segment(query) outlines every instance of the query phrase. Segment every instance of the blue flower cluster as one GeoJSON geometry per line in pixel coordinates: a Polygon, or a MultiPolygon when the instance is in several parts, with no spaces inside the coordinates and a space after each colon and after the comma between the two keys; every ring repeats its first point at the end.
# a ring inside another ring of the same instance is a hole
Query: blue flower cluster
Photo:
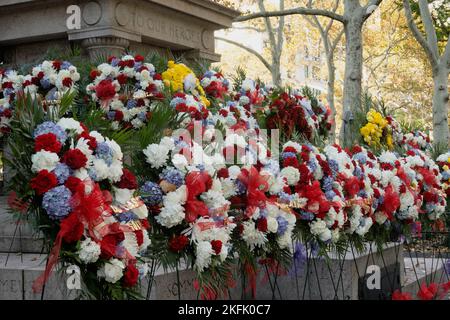
{"type": "Polygon", "coordinates": [[[184,184],[184,177],[182,173],[178,170],[174,168],[165,168],[160,175],[159,174],[160,179],[164,180],[176,186],[177,188],[184,184]]]}
{"type": "Polygon", "coordinates": [[[276,219],[278,223],[278,228],[277,232],[279,236],[283,235],[286,231],[288,226],[288,222],[284,217],[278,216],[276,219]]]}
{"type": "Polygon", "coordinates": [[[60,220],[64,218],[71,212],[71,208],[70,203],[71,193],[69,189],[64,186],[59,186],[49,190],[44,196],[42,203],[43,208],[47,211],[47,213],[51,219],[56,220],[60,220]]]}
{"type": "Polygon", "coordinates": [[[158,184],[155,183],[150,181],[147,181],[141,188],[140,190],[142,195],[142,199],[143,199],[145,203],[151,206],[157,205],[161,203],[163,198],[163,192],[158,184]]]}
{"type": "Polygon", "coordinates": [[[58,163],[56,166],[56,167],[53,172],[57,177],[59,185],[60,184],[64,184],[71,174],[71,170],[72,171],[66,164],[62,163],[58,163]]]}
{"type": "Polygon", "coordinates": [[[47,121],[38,125],[34,131],[33,135],[34,139],[43,134],[51,133],[55,134],[58,140],[63,144],[64,144],[67,138],[67,135],[63,128],[53,122],[49,121],[47,121]]]}
{"type": "Polygon", "coordinates": [[[108,166],[112,164],[113,156],[113,151],[106,142],[102,142],[97,144],[96,153],[97,158],[103,159],[105,161],[108,166]]]}

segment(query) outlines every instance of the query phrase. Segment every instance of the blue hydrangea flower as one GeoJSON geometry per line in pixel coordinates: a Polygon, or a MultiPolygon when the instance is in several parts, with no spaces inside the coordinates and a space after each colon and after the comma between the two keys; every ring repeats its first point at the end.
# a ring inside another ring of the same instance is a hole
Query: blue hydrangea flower
{"type": "Polygon", "coordinates": [[[361,152],[354,154],[353,157],[355,160],[363,164],[365,164],[367,160],[367,158],[365,154],[361,152]]]}
{"type": "Polygon", "coordinates": [[[57,138],[63,145],[67,138],[67,135],[63,128],[53,122],[49,121],[47,121],[38,125],[34,131],[33,136],[35,139],[39,136],[44,134],[51,133],[55,134],[57,138]]]}
{"type": "Polygon", "coordinates": [[[291,203],[294,198],[294,195],[291,195],[284,192],[280,192],[279,195],[279,199],[281,203],[285,203],[287,204],[291,203]]]}
{"type": "Polygon", "coordinates": [[[71,170],[66,164],[62,163],[58,163],[56,167],[53,172],[57,177],[59,185],[60,184],[64,184],[65,182],[71,174],[71,170]]]}
{"type": "Polygon", "coordinates": [[[327,200],[331,201],[336,195],[336,193],[332,190],[328,191],[327,192],[326,190],[325,195],[327,199],[327,200]]]}
{"type": "Polygon", "coordinates": [[[300,216],[301,219],[303,220],[312,221],[315,217],[315,215],[313,213],[304,211],[301,211],[300,216]]]}
{"type": "Polygon", "coordinates": [[[295,158],[296,156],[296,154],[292,152],[284,152],[282,153],[282,157],[283,159],[290,158],[295,158]]]}
{"type": "Polygon", "coordinates": [[[288,222],[284,217],[280,216],[279,215],[276,219],[278,223],[278,229],[277,231],[278,235],[283,235],[286,231],[288,226],[288,222]]]}
{"type": "Polygon", "coordinates": [[[204,74],[204,77],[211,78],[215,73],[213,71],[209,70],[204,74]]]}
{"type": "Polygon", "coordinates": [[[115,58],[113,60],[112,58],[111,64],[113,67],[117,67],[120,61],[119,59],[115,58]]]}
{"type": "Polygon", "coordinates": [[[46,193],[44,195],[42,203],[43,208],[47,211],[47,213],[51,219],[56,220],[60,220],[64,218],[71,212],[71,208],[70,203],[71,193],[69,189],[62,185],[51,189],[46,193]]]}
{"type": "Polygon", "coordinates": [[[323,187],[324,191],[331,191],[333,188],[333,184],[334,180],[329,176],[325,176],[327,177],[323,178],[323,187]]]}
{"type": "Polygon", "coordinates": [[[51,84],[49,79],[47,78],[42,78],[40,81],[40,85],[45,89],[46,89],[50,88],[51,84]]]}
{"type": "Polygon", "coordinates": [[[182,173],[178,170],[174,168],[167,168],[163,170],[163,171],[160,175],[160,179],[165,180],[170,183],[176,186],[177,188],[184,184],[184,177],[182,173]]]}
{"type": "Polygon", "coordinates": [[[178,104],[186,102],[185,101],[185,100],[179,97],[176,97],[171,100],[170,105],[173,108],[175,108],[178,104]]]}
{"type": "Polygon", "coordinates": [[[333,172],[335,175],[339,170],[339,166],[337,162],[338,161],[336,161],[332,159],[331,158],[328,162],[330,168],[333,172]]]}
{"type": "Polygon", "coordinates": [[[61,63],[61,68],[62,70],[66,70],[70,68],[69,67],[73,66],[72,65],[71,63],[67,61],[63,61],[62,65],[61,63]]]}
{"type": "Polygon", "coordinates": [[[137,115],[137,116],[141,121],[145,121],[147,118],[147,116],[145,112],[142,112],[137,115]]]}
{"type": "Polygon", "coordinates": [[[109,111],[108,110],[107,115],[108,120],[113,120],[115,117],[116,112],[114,111],[109,111]]]}
{"type": "Polygon", "coordinates": [[[260,217],[262,217],[266,218],[268,214],[268,212],[266,208],[261,208],[259,213],[260,215],[260,217]]]}
{"type": "Polygon", "coordinates": [[[137,101],[135,100],[128,100],[126,106],[127,109],[132,109],[137,107],[137,101]]]}
{"type": "Polygon", "coordinates": [[[360,190],[358,193],[358,197],[359,196],[363,198],[367,198],[367,194],[364,190],[360,190]]]}
{"type": "Polygon", "coordinates": [[[353,174],[358,178],[361,178],[363,174],[361,168],[359,167],[355,167],[353,174]]]}
{"type": "Polygon", "coordinates": [[[237,195],[241,195],[245,193],[246,193],[247,190],[245,185],[238,179],[236,179],[235,182],[236,190],[237,188],[236,193],[237,195]]]}
{"type": "Polygon", "coordinates": [[[153,182],[149,181],[148,181],[144,183],[144,184],[140,189],[142,195],[142,199],[143,199],[145,203],[151,206],[157,205],[161,203],[163,198],[163,192],[159,185],[153,182]]]}
{"type": "Polygon", "coordinates": [[[98,181],[98,176],[97,178],[96,170],[92,167],[91,166],[88,170],[88,174],[91,179],[95,181],[98,181]]]}
{"type": "Polygon", "coordinates": [[[97,158],[103,159],[107,164],[108,166],[112,164],[113,156],[113,151],[106,142],[102,142],[97,144],[96,153],[97,158]]]}
{"type": "Polygon", "coordinates": [[[126,223],[131,221],[138,220],[138,218],[133,212],[129,211],[122,213],[116,216],[119,221],[119,222],[123,222],[126,223]]]}
{"type": "Polygon", "coordinates": [[[317,168],[317,164],[315,160],[313,159],[312,159],[308,161],[308,166],[311,172],[314,172],[317,168]]]}

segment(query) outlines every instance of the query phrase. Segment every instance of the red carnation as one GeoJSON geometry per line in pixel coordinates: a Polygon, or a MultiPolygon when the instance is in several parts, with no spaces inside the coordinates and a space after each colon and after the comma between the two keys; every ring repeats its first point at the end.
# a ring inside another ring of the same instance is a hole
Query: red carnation
{"type": "Polygon", "coordinates": [[[36,177],[32,178],[30,184],[31,184],[31,188],[35,190],[37,195],[41,195],[45,193],[51,189],[57,186],[58,182],[57,178],[55,174],[46,170],[41,170],[36,177]]]}
{"type": "Polygon", "coordinates": [[[123,279],[123,283],[124,287],[131,287],[135,286],[138,280],[139,272],[135,265],[130,263],[127,267],[124,273],[123,279]]]}
{"type": "Polygon", "coordinates": [[[54,69],[58,71],[59,70],[60,70],[62,63],[61,61],[55,60],[52,64],[54,69]]]}
{"type": "Polygon", "coordinates": [[[223,179],[229,178],[229,172],[227,168],[220,168],[222,169],[218,170],[217,175],[218,178],[225,178],[223,179]]]}
{"type": "Polygon", "coordinates": [[[71,169],[76,170],[81,168],[85,166],[88,160],[86,156],[81,150],[77,149],[69,149],[64,155],[62,159],[62,162],[66,163],[71,169]]]}
{"type": "Polygon", "coordinates": [[[91,70],[89,75],[92,80],[94,80],[98,75],[99,77],[101,73],[98,70],[94,69],[95,70],[91,70]]]}
{"type": "Polygon", "coordinates": [[[169,240],[169,249],[173,252],[178,253],[180,252],[188,245],[189,241],[188,237],[187,237],[184,235],[178,235],[180,236],[175,236],[169,240]]]}
{"type": "Polygon", "coordinates": [[[212,248],[216,255],[219,255],[222,249],[222,241],[218,240],[214,240],[210,242],[212,243],[211,244],[212,248]]]}
{"type": "Polygon", "coordinates": [[[382,206],[382,208],[384,212],[391,221],[392,217],[392,216],[395,211],[400,207],[400,200],[398,194],[393,190],[391,186],[388,186],[385,192],[384,199],[382,206]]]}
{"type": "Polygon", "coordinates": [[[107,100],[112,99],[115,95],[116,93],[115,88],[111,81],[112,80],[103,80],[99,82],[99,83],[94,89],[96,93],[97,98],[101,100],[107,100]]]}
{"type": "Polygon", "coordinates": [[[11,109],[5,109],[3,112],[3,117],[10,118],[12,116],[12,112],[11,109]]]}
{"type": "Polygon", "coordinates": [[[351,198],[355,196],[358,193],[359,189],[359,181],[356,177],[352,177],[348,179],[345,182],[344,188],[347,193],[349,198],[351,198]]]}
{"type": "Polygon", "coordinates": [[[136,189],[139,187],[138,186],[136,178],[132,172],[127,169],[123,169],[123,173],[119,182],[115,183],[118,188],[125,189],[129,189],[131,190],[136,189]]]}
{"type": "Polygon", "coordinates": [[[144,57],[141,55],[136,55],[134,58],[136,62],[140,62],[144,61],[144,57]]]}
{"type": "Polygon", "coordinates": [[[34,151],[37,152],[43,150],[45,150],[51,152],[58,153],[61,149],[62,145],[58,140],[55,134],[51,133],[47,133],[45,134],[39,135],[35,140],[35,144],[34,151]]]}
{"type": "Polygon", "coordinates": [[[114,116],[114,120],[117,121],[122,121],[124,117],[124,115],[122,111],[118,110],[116,110],[114,116]]]}
{"type": "Polygon", "coordinates": [[[257,229],[261,232],[267,232],[267,219],[263,217],[257,220],[256,225],[257,229]]]}
{"type": "Polygon", "coordinates": [[[84,232],[84,225],[80,221],[75,213],[71,213],[67,218],[62,221],[60,225],[60,231],[63,238],[65,242],[69,243],[73,243],[79,241],[81,238],[84,232]]]}
{"type": "Polygon", "coordinates": [[[124,85],[127,81],[128,78],[126,74],[121,73],[121,75],[120,73],[117,77],[117,81],[118,79],[119,84],[124,85]]]}
{"type": "Polygon", "coordinates": [[[73,80],[69,77],[65,77],[67,78],[64,78],[62,82],[63,86],[68,87],[72,86],[73,82],[73,80]]]}
{"type": "Polygon", "coordinates": [[[76,192],[81,183],[82,185],[82,180],[78,178],[73,176],[69,176],[67,180],[66,180],[64,185],[73,193],[77,193],[76,192]]]}

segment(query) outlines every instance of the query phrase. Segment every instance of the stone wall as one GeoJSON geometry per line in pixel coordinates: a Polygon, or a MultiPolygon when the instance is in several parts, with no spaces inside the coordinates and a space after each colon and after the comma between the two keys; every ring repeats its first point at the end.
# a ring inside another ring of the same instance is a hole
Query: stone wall
{"type": "Polygon", "coordinates": [[[39,60],[50,47],[68,48],[74,45],[80,46],[85,54],[93,58],[101,54],[118,55],[128,50],[143,54],[153,50],[162,53],[170,51],[175,54],[185,54],[189,57],[217,61],[221,58],[215,52],[214,30],[230,27],[233,19],[240,13],[207,0],[98,0],[94,1],[80,0],[4,0],[0,4],[0,58],[7,63],[17,65],[39,60]],[[80,28],[69,30],[67,24],[68,14],[66,8],[75,4],[80,10],[80,28]]]}

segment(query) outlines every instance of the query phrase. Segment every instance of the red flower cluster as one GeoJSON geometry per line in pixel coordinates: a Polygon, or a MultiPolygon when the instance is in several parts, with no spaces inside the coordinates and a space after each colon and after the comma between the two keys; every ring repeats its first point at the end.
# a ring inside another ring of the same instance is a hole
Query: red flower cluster
{"type": "Polygon", "coordinates": [[[169,248],[172,252],[179,253],[184,250],[184,248],[188,245],[189,241],[189,239],[187,236],[183,235],[178,235],[180,236],[175,236],[169,240],[169,248]]]}
{"type": "Polygon", "coordinates": [[[118,188],[124,189],[128,189],[133,190],[138,188],[138,185],[137,180],[135,176],[132,172],[127,169],[125,169],[124,167],[122,176],[119,182],[115,183],[118,188]]]}
{"type": "Polygon", "coordinates": [[[31,188],[35,190],[37,195],[41,195],[45,193],[51,189],[57,186],[58,182],[57,178],[55,174],[46,170],[42,170],[32,179],[31,180],[31,188]]]}
{"type": "Polygon", "coordinates": [[[115,96],[116,92],[115,88],[111,80],[101,80],[95,88],[95,92],[98,99],[103,100],[109,100],[113,98],[115,96]]]}
{"type": "Polygon", "coordinates": [[[61,149],[62,145],[58,140],[55,134],[51,133],[46,133],[48,134],[43,134],[38,136],[35,140],[35,144],[34,151],[37,152],[43,150],[50,152],[58,153],[61,149]]]}
{"type": "Polygon", "coordinates": [[[86,156],[83,152],[78,149],[69,149],[64,155],[62,159],[62,162],[66,163],[71,169],[76,170],[81,168],[85,166],[88,160],[86,156]]]}
{"type": "Polygon", "coordinates": [[[139,272],[135,265],[131,263],[126,267],[123,278],[123,283],[124,287],[131,287],[135,286],[138,280],[139,272]]]}

